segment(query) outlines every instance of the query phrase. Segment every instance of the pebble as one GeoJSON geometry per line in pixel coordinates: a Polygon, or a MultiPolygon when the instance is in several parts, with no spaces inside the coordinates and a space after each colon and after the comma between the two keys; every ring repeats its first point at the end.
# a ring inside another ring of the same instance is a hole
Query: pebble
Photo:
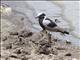
{"type": "Polygon", "coordinates": [[[2,41],[6,41],[7,40],[7,36],[4,36],[2,39],[2,41]]]}
{"type": "Polygon", "coordinates": [[[79,59],[73,58],[71,59],[73,60],[77,60],[79,59]]]}
{"type": "Polygon", "coordinates": [[[28,60],[28,58],[24,57],[20,60],[28,60]]]}
{"type": "Polygon", "coordinates": [[[10,35],[18,35],[18,32],[10,32],[10,35]]]}
{"type": "Polygon", "coordinates": [[[6,49],[11,49],[12,47],[12,43],[8,43],[10,44],[6,45],[6,49]]]}
{"type": "Polygon", "coordinates": [[[63,47],[54,47],[58,50],[65,50],[65,48],[63,47]]]}
{"type": "Polygon", "coordinates": [[[70,40],[66,40],[66,44],[71,44],[70,40]]]}
{"type": "Polygon", "coordinates": [[[67,53],[67,54],[64,55],[66,56],[71,56],[72,54],[71,53],[67,53]]]}

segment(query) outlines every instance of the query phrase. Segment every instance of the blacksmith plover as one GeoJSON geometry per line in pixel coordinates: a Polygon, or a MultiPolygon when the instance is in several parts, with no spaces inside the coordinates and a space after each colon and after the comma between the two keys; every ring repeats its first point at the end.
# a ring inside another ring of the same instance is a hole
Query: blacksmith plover
{"type": "Polygon", "coordinates": [[[46,17],[46,14],[41,12],[41,13],[38,14],[36,18],[38,18],[40,26],[41,26],[43,30],[47,30],[55,32],[60,32],[64,34],[69,34],[69,32],[68,32],[64,29],[60,27],[54,22],[50,19],[46,17]]]}

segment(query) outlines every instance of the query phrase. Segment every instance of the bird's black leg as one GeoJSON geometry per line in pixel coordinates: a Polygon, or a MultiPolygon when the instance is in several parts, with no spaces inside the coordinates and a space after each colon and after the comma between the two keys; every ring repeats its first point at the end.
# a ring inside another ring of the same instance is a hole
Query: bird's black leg
{"type": "Polygon", "coordinates": [[[48,32],[49,43],[52,43],[51,38],[51,34],[49,33],[48,32]]]}
{"type": "Polygon", "coordinates": [[[51,43],[51,34],[45,29],[44,29],[40,32],[44,32],[48,37],[49,43],[51,43]]]}
{"type": "Polygon", "coordinates": [[[60,33],[64,34],[62,35],[67,34],[69,35],[69,32],[65,31],[60,33]]]}
{"type": "Polygon", "coordinates": [[[51,35],[47,30],[43,28],[42,32],[44,32],[48,37],[49,43],[51,43],[51,35]]]}

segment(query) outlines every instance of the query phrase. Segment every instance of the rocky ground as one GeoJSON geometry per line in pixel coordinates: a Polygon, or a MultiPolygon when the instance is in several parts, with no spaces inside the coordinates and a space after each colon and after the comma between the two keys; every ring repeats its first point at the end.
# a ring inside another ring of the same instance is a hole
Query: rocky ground
{"type": "Polygon", "coordinates": [[[52,38],[54,37],[44,31],[42,31],[35,33],[32,32],[27,30],[23,30],[18,32],[17,31],[15,32],[9,32],[9,35],[3,36],[1,39],[1,54],[0,56],[1,60],[80,60],[80,48],[72,45],[71,42],[66,41],[64,42],[63,42],[60,40],[52,38]]]}
{"type": "MultiPolygon", "coordinates": [[[[40,28],[39,31],[41,32],[31,32],[35,29],[32,29],[33,24],[30,24],[29,23],[30,19],[28,22],[28,18],[23,16],[23,15],[26,15],[22,13],[23,12],[24,12],[25,13],[25,12],[29,13],[30,17],[32,17],[32,14],[33,10],[31,11],[32,10],[27,11],[22,11],[24,10],[28,10],[29,9],[26,4],[22,3],[24,4],[19,4],[20,2],[18,4],[19,6],[17,8],[15,7],[16,5],[18,3],[9,5],[14,7],[14,8],[12,11],[9,7],[7,10],[2,9],[4,10],[2,12],[5,14],[2,14],[1,19],[1,33],[0,31],[1,37],[0,35],[1,40],[0,41],[1,41],[0,46],[1,46],[0,53],[1,51],[0,58],[2,60],[80,60],[80,47],[76,46],[74,46],[73,47],[72,42],[68,41],[68,40],[63,42],[62,40],[56,39],[55,40],[54,35],[51,35],[47,33],[44,31],[40,31],[40,28]],[[21,9],[22,12],[17,12],[19,11],[18,10],[20,11],[21,9]],[[26,5],[25,9],[23,6],[26,5]],[[23,23],[25,22],[26,24],[23,23]],[[13,6],[14,4],[15,6],[13,6]],[[22,5],[22,9],[21,8],[22,5]],[[14,10],[15,8],[16,10],[14,10]],[[26,27],[26,31],[25,29],[26,27]]],[[[38,27],[39,24],[35,23],[37,24],[34,24],[34,25],[38,27]]],[[[33,20],[33,18],[31,18],[32,22],[36,20],[33,20]]],[[[48,9],[49,11],[49,8],[48,9]]]]}

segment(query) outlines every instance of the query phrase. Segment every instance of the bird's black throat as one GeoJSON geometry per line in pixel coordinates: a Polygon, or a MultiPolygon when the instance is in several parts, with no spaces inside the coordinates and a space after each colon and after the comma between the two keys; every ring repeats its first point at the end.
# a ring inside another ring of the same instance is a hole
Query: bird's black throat
{"type": "Polygon", "coordinates": [[[45,27],[42,22],[43,22],[44,19],[46,15],[44,13],[42,14],[38,17],[39,19],[39,23],[43,30],[45,30],[45,27]]]}
{"type": "Polygon", "coordinates": [[[44,18],[45,17],[39,17],[39,23],[43,30],[45,30],[45,27],[42,22],[43,22],[44,18]]]}

